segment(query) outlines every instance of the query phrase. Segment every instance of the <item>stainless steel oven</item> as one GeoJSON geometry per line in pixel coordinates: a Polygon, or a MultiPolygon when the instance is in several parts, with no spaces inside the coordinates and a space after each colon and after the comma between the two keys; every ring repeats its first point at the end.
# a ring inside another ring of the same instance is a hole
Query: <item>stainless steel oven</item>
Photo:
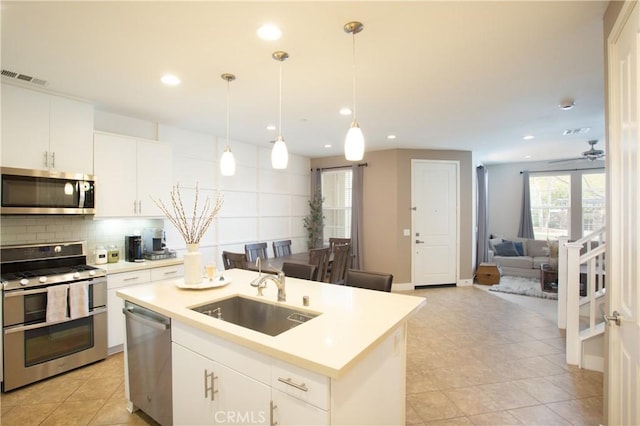
{"type": "MultiPolygon", "coordinates": [[[[86,257],[74,255],[75,251],[84,250],[84,243],[80,242],[73,248],[63,248],[65,244],[32,246],[19,246],[21,253],[31,252],[41,258],[36,260],[13,262],[6,262],[3,257],[2,269],[3,293],[2,299],[3,307],[3,341],[4,375],[3,390],[7,391],[106,358],[107,354],[107,283],[104,271],[84,264],[86,257]],[[62,289],[66,297],[69,284],[86,284],[87,310],[80,318],[70,315],[70,304],[64,305],[65,314],[63,319],[47,320],[48,298],[52,290],[62,289]],[[21,267],[21,272],[11,271],[21,267]],[[28,265],[38,268],[29,270],[28,265]]],[[[1,247],[1,253],[11,258],[9,250],[17,247],[1,247]]]]}

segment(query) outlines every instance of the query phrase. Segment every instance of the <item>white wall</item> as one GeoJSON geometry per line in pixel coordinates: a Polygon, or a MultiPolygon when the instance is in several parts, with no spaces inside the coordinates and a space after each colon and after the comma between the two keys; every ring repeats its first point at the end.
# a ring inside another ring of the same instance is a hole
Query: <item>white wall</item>
{"type": "Polygon", "coordinates": [[[589,162],[582,160],[571,163],[525,162],[487,165],[488,175],[489,234],[495,234],[505,236],[516,236],[518,231],[522,197],[523,180],[520,172],[526,170],[530,171],[574,170],[578,168],[592,168],[603,167],[604,162],[600,161],[589,162]]]}

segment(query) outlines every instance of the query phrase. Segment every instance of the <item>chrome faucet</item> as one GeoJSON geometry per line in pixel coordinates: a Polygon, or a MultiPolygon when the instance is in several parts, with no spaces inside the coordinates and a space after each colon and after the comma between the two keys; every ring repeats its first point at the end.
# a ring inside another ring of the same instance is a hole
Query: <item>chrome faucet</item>
{"type": "Polygon", "coordinates": [[[257,287],[258,280],[259,282],[262,277],[261,268],[261,258],[258,256],[256,260],[255,265],[258,269],[258,276],[252,280],[252,281],[250,284],[255,287],[257,287]]]}
{"type": "Polygon", "coordinates": [[[285,276],[283,272],[279,271],[277,275],[267,274],[251,282],[251,286],[257,287],[258,291],[258,296],[263,296],[262,292],[266,285],[266,281],[271,281],[275,283],[277,287],[277,301],[282,302],[286,301],[285,284],[285,276]]]}

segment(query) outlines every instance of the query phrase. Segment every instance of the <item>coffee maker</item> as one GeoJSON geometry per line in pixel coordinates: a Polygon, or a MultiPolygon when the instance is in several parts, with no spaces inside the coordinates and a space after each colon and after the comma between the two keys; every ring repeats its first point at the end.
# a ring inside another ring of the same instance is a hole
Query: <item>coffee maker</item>
{"type": "Polygon", "coordinates": [[[125,260],[129,262],[142,262],[144,261],[142,241],[142,237],[138,235],[136,236],[125,236],[125,260]]]}
{"type": "Polygon", "coordinates": [[[161,228],[145,228],[143,232],[144,254],[161,254],[165,253],[165,249],[166,245],[165,241],[164,230],[161,228]]]}

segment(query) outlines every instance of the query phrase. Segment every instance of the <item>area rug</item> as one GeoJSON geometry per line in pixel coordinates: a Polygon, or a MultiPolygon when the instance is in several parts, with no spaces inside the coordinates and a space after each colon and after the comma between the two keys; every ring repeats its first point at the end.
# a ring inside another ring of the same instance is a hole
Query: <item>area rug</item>
{"type": "Polygon", "coordinates": [[[522,277],[510,276],[502,276],[500,279],[500,283],[492,286],[488,289],[491,291],[514,294],[529,296],[547,299],[557,299],[557,293],[545,292],[540,289],[540,282],[538,279],[534,279],[522,277]]]}

